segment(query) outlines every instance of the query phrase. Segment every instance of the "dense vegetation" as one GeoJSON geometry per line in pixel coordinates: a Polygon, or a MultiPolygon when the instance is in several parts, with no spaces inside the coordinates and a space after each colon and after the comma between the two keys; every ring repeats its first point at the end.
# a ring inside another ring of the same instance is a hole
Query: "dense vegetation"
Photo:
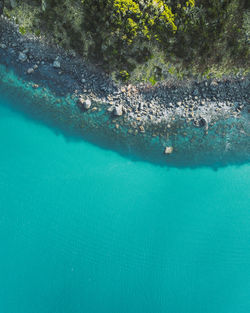
{"type": "Polygon", "coordinates": [[[192,74],[215,75],[249,70],[249,53],[250,13],[248,0],[115,0],[5,0],[5,14],[10,17],[14,16],[19,24],[21,32],[31,31],[37,35],[49,33],[53,36],[53,40],[66,48],[72,48],[82,55],[91,59],[100,64],[107,70],[115,73],[123,79],[128,79],[131,74],[132,79],[149,80],[153,83],[171,74],[181,77],[192,74]]]}

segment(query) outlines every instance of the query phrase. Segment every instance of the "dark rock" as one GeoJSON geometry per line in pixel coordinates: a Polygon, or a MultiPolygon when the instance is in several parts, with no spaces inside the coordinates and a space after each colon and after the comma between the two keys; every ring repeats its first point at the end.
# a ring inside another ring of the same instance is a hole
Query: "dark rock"
{"type": "Polygon", "coordinates": [[[0,15],[3,14],[4,4],[4,0],[0,0],[0,15]]]}

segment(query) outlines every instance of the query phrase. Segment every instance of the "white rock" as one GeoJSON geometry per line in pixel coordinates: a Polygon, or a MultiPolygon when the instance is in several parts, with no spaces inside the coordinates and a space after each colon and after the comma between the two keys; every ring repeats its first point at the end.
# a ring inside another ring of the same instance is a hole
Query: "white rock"
{"type": "Polygon", "coordinates": [[[4,44],[0,44],[0,48],[5,49],[8,47],[4,44]]]}
{"type": "Polygon", "coordinates": [[[27,55],[21,52],[19,54],[18,60],[22,62],[25,62],[27,59],[27,55]]]}
{"type": "Polygon", "coordinates": [[[56,68],[60,68],[61,66],[60,62],[57,60],[56,59],[53,63],[53,67],[56,68]]]}
{"type": "Polygon", "coordinates": [[[88,99],[84,101],[83,105],[85,109],[89,109],[91,106],[91,100],[88,99]]]}
{"type": "Polygon", "coordinates": [[[83,79],[80,81],[84,84],[86,81],[87,80],[83,79]]]}
{"type": "Polygon", "coordinates": [[[34,70],[38,68],[38,65],[36,63],[33,67],[34,70]]]}
{"type": "Polygon", "coordinates": [[[122,116],[123,112],[123,108],[120,104],[120,106],[116,106],[113,111],[113,114],[116,116],[122,116]]]}
{"type": "Polygon", "coordinates": [[[167,154],[171,154],[173,151],[173,147],[169,146],[168,145],[165,149],[164,153],[167,154]]]}
{"type": "Polygon", "coordinates": [[[35,71],[34,70],[33,68],[29,68],[27,71],[27,74],[31,74],[35,71]]]}

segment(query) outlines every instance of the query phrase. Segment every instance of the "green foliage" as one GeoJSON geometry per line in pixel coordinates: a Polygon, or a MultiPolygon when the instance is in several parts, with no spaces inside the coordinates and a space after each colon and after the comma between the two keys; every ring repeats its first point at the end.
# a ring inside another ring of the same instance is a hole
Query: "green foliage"
{"type": "Polygon", "coordinates": [[[11,15],[8,9],[6,8],[4,8],[3,12],[6,17],[10,19],[11,17],[11,15]]]}
{"type": "Polygon", "coordinates": [[[110,70],[118,68],[126,68],[130,73],[136,67],[136,63],[144,63],[150,56],[150,49],[149,44],[153,44],[165,49],[166,44],[169,40],[177,31],[177,24],[182,15],[189,15],[192,7],[194,6],[194,0],[186,1],[179,0],[179,5],[177,9],[176,1],[150,0],[146,1],[136,0],[81,0],[84,14],[83,19],[83,29],[87,31],[88,37],[92,39],[92,45],[89,50],[89,56],[98,59],[102,59],[106,67],[110,70]],[[181,14],[176,14],[181,11],[181,14]]]}
{"type": "Polygon", "coordinates": [[[130,76],[128,72],[125,70],[121,70],[119,73],[119,77],[117,77],[124,81],[127,81],[128,80],[130,76]]]}
{"type": "Polygon", "coordinates": [[[24,32],[31,31],[38,36],[42,33],[52,35],[54,41],[66,48],[72,49],[98,63],[102,63],[105,70],[116,73],[119,78],[123,80],[134,79],[133,74],[154,84],[154,83],[171,75],[182,78],[186,75],[195,74],[203,74],[210,77],[241,69],[245,70],[249,69],[249,50],[250,16],[248,0],[145,0],[21,0],[15,9],[4,11],[10,17],[16,17],[24,32]]]}
{"type": "Polygon", "coordinates": [[[38,36],[39,37],[41,33],[42,32],[38,29],[36,30],[34,31],[36,32],[34,32],[36,36],[38,36]]]}
{"type": "Polygon", "coordinates": [[[26,29],[22,26],[19,27],[19,32],[23,35],[27,34],[26,33],[26,29]]]}
{"type": "Polygon", "coordinates": [[[156,78],[153,76],[152,76],[149,78],[149,82],[154,86],[157,82],[156,78]]]}

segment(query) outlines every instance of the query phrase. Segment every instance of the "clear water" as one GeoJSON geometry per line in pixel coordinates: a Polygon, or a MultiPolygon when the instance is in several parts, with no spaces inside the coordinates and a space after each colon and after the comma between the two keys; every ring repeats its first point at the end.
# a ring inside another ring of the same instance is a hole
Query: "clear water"
{"type": "Polygon", "coordinates": [[[222,168],[216,171],[209,168],[185,169],[169,168],[127,159],[112,151],[99,148],[83,141],[68,140],[51,129],[9,109],[7,101],[0,96],[0,103],[0,313],[250,313],[250,166],[246,165],[222,168]]]}

